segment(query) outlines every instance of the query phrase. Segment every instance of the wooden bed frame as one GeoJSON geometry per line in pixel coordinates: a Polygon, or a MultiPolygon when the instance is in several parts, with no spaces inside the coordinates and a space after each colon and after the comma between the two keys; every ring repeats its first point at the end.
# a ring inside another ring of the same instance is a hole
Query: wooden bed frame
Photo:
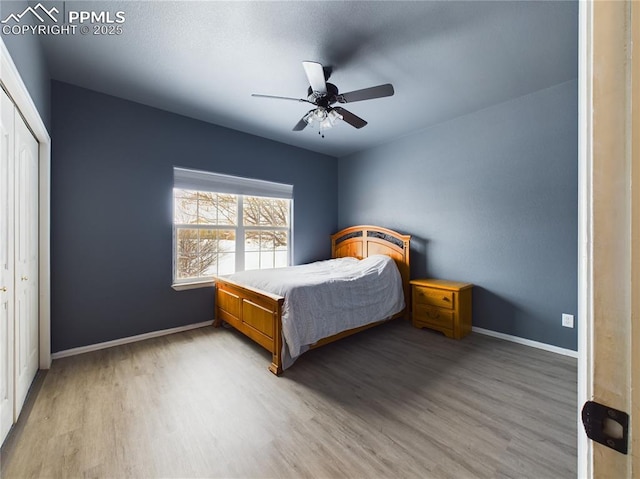
{"type": "MultiPolygon", "coordinates": [[[[283,371],[281,354],[282,344],[281,316],[284,297],[272,294],[222,278],[216,278],[215,311],[214,327],[219,327],[224,321],[268,350],[273,355],[269,370],[279,376],[283,371]]],[[[405,314],[410,303],[409,288],[410,267],[409,256],[410,249],[409,245],[410,237],[382,227],[365,225],[349,227],[331,236],[332,258],[353,257],[360,259],[376,254],[385,254],[394,259],[401,274],[406,305],[405,310],[385,320],[342,332],[319,341],[310,348],[315,348],[364,330],[405,314]]]]}

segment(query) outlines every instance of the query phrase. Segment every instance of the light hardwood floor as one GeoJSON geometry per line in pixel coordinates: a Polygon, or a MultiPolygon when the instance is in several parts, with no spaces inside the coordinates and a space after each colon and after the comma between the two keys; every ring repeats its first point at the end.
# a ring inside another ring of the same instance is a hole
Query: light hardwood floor
{"type": "Polygon", "coordinates": [[[50,371],[37,379],[23,416],[1,450],[2,478],[57,477],[275,477],[373,478],[382,477],[453,478],[573,478],[576,474],[576,360],[477,334],[455,341],[431,331],[414,329],[407,321],[398,320],[305,354],[279,379],[267,370],[271,355],[233,330],[205,328],[54,361],[50,371]]]}

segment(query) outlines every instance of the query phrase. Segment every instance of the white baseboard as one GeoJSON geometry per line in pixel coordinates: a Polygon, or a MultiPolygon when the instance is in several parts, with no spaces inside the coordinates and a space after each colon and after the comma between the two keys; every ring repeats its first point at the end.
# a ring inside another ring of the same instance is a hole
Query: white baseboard
{"type": "Polygon", "coordinates": [[[56,352],[51,354],[51,359],[57,359],[76,355],[122,345],[162,336],[168,335],[193,329],[209,326],[213,324],[213,320],[207,321],[174,328],[151,332],[138,335],[100,343],[79,347],[56,352]]]}
{"type": "Polygon", "coordinates": [[[472,327],[472,331],[481,334],[494,337],[501,339],[547,351],[574,358],[578,358],[578,352],[571,350],[523,338],[476,327],[472,327]]]}
{"type": "MultiPolygon", "coordinates": [[[[51,359],[58,359],[126,344],[194,329],[213,325],[213,320],[179,327],[146,333],[143,334],[95,344],[70,349],[56,352],[51,354],[51,359]]],[[[544,350],[566,356],[577,358],[579,352],[535,341],[477,327],[473,326],[472,331],[477,333],[544,350]]]]}

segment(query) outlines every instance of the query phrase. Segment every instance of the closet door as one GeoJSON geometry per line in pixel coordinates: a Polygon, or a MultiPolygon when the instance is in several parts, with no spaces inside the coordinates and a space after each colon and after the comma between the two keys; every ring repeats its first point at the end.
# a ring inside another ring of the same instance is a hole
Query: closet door
{"type": "Polygon", "coordinates": [[[15,164],[14,168],[15,178],[14,188],[15,194],[15,286],[16,291],[15,310],[15,407],[18,412],[23,404],[30,386],[37,371],[39,362],[38,293],[38,144],[20,116],[16,114],[14,118],[15,128],[15,164]]]}
{"type": "Polygon", "coordinates": [[[13,225],[14,217],[13,191],[14,177],[13,165],[14,149],[14,106],[6,94],[0,88],[0,108],[1,112],[0,121],[0,444],[4,439],[14,421],[14,292],[14,229],[13,225]]]}

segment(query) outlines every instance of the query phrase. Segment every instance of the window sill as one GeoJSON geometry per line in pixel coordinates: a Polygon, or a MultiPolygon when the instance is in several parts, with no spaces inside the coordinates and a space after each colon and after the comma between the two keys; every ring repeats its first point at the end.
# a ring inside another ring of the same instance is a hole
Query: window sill
{"type": "Polygon", "coordinates": [[[206,280],[204,281],[181,283],[172,284],[171,286],[174,290],[179,291],[195,289],[215,286],[215,280],[206,280]]]}

